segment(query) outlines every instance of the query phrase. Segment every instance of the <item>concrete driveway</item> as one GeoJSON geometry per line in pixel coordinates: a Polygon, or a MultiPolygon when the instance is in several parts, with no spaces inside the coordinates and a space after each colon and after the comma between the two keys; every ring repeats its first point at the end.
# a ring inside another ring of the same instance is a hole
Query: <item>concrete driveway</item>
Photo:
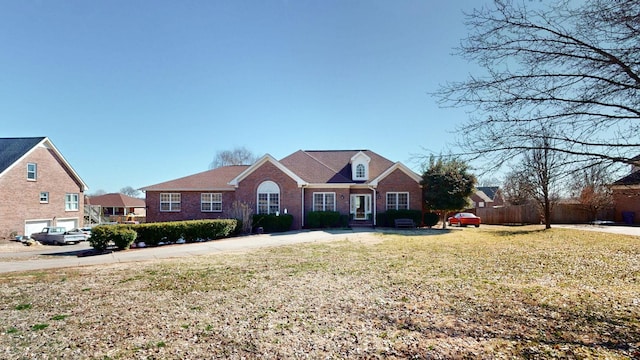
{"type": "Polygon", "coordinates": [[[636,236],[640,236],[640,227],[634,226],[601,225],[575,224],[565,224],[567,225],[559,224],[553,224],[551,228],[565,228],[582,230],[591,231],[603,232],[636,236]]]}
{"type": "Polygon", "coordinates": [[[91,249],[87,242],[75,245],[61,246],[39,246],[35,248],[25,247],[21,250],[22,245],[16,242],[17,250],[0,253],[0,273],[39,270],[68,267],[143,261],[172,258],[187,257],[228,252],[242,252],[262,248],[305,243],[324,242],[348,239],[352,240],[363,239],[371,239],[375,229],[357,229],[350,230],[312,231],[293,232],[278,234],[265,234],[231,238],[198,243],[174,245],[117,251],[108,254],[80,257],[77,255],[91,249]]]}

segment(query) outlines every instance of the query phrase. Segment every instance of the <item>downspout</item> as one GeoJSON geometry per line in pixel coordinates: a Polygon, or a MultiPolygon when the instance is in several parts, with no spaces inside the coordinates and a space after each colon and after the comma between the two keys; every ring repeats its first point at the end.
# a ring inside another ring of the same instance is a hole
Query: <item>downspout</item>
{"type": "Polygon", "coordinates": [[[304,211],[305,205],[305,200],[304,202],[305,196],[305,185],[302,185],[301,188],[301,195],[302,193],[301,202],[301,228],[304,228],[305,210],[304,211]]]}
{"type": "Polygon", "coordinates": [[[374,227],[378,224],[376,224],[377,206],[377,193],[376,188],[370,186],[369,189],[373,191],[373,225],[374,227]]]}

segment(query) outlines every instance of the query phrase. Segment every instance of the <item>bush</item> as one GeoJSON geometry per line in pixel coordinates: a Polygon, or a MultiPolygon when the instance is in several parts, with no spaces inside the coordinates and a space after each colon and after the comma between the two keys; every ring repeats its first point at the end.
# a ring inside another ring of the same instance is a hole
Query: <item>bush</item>
{"type": "Polygon", "coordinates": [[[290,230],[293,222],[293,216],[289,214],[281,214],[277,216],[274,214],[255,214],[252,221],[254,227],[262,227],[265,233],[284,232],[290,230]]]}
{"type": "Polygon", "coordinates": [[[110,240],[109,235],[109,228],[113,226],[103,225],[92,227],[91,236],[89,239],[89,243],[91,247],[98,251],[103,251],[107,249],[110,240]]]}
{"type": "Polygon", "coordinates": [[[378,213],[376,219],[376,223],[378,226],[389,227],[393,227],[396,225],[394,223],[395,219],[409,219],[413,220],[416,225],[422,224],[422,212],[419,210],[388,210],[384,213],[378,213]]]}
{"type": "Polygon", "coordinates": [[[336,211],[314,211],[308,213],[307,218],[306,226],[309,228],[333,228],[342,226],[342,221],[340,213],[336,211]]]}
{"type": "Polygon", "coordinates": [[[431,212],[429,212],[424,214],[424,222],[425,226],[429,227],[433,227],[434,226],[438,223],[439,219],[439,215],[437,213],[431,212]]]}
{"type": "Polygon", "coordinates": [[[128,225],[123,226],[121,225],[103,225],[92,228],[92,235],[89,239],[89,243],[96,251],[105,251],[112,242],[119,250],[128,249],[135,240],[138,235],[136,231],[130,229],[128,225]]]}
{"type": "Polygon", "coordinates": [[[135,240],[137,236],[136,231],[127,228],[115,227],[111,234],[111,240],[119,250],[129,249],[131,245],[135,240]]]}

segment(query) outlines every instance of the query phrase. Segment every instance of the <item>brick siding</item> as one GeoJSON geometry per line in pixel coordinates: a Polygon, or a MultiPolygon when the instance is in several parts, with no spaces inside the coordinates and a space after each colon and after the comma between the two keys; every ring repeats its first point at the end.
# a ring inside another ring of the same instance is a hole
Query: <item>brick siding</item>
{"type": "Polygon", "coordinates": [[[629,187],[626,188],[622,187],[613,189],[613,196],[615,207],[615,222],[623,222],[623,212],[631,212],[635,213],[634,223],[640,223],[640,187],[636,185],[635,188],[629,187]]]}
{"type": "MultiPolygon", "coordinates": [[[[147,217],[147,222],[176,221],[182,220],[203,219],[229,218],[231,206],[235,200],[248,204],[255,214],[257,211],[257,190],[260,184],[266,181],[272,181],[277,184],[280,189],[280,213],[286,212],[293,216],[292,229],[301,229],[303,225],[302,202],[302,195],[304,191],[304,214],[313,211],[313,193],[322,192],[331,192],[336,194],[336,210],[342,214],[350,214],[350,194],[374,194],[371,189],[363,188],[355,189],[326,187],[322,188],[300,188],[294,180],[270,162],[266,162],[241,181],[235,191],[223,193],[223,213],[206,213],[200,211],[200,192],[181,192],[181,212],[160,212],[160,191],[146,191],[147,217]]],[[[422,195],[420,186],[416,181],[400,170],[396,170],[379,183],[377,194],[381,197],[375,200],[377,212],[386,212],[386,192],[409,192],[409,209],[420,210],[422,205],[422,195]]]]}
{"type": "Polygon", "coordinates": [[[76,219],[79,226],[83,226],[84,212],[84,196],[81,185],[76,182],[71,174],[67,172],[61,161],[55,156],[54,152],[43,147],[39,147],[33,150],[27,157],[19,162],[0,178],[0,238],[8,237],[10,233],[15,232],[20,235],[24,234],[26,220],[76,219]],[[65,197],[66,193],[77,193],[79,196],[78,211],[65,211],[65,197]],[[37,178],[35,182],[27,180],[27,163],[37,163],[37,178]],[[40,192],[49,192],[49,203],[40,204],[40,192]]]}

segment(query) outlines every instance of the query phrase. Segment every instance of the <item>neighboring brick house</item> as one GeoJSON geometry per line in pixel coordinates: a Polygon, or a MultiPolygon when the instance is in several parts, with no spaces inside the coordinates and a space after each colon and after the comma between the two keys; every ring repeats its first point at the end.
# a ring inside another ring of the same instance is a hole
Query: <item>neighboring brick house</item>
{"type": "Polygon", "coordinates": [[[303,228],[306,214],[312,211],[337,211],[350,217],[353,224],[375,225],[376,214],[391,209],[405,209],[422,210],[421,177],[400,162],[393,162],[369,150],[308,151],[300,150],[278,161],[270,155],[266,155],[250,166],[227,166],[142,188],[146,194],[147,222],[219,218],[228,218],[231,206],[236,200],[250,205],[255,213],[287,213],[293,216],[293,229],[303,228]]]}
{"type": "Polygon", "coordinates": [[[502,206],[504,205],[504,201],[501,190],[496,186],[487,186],[483,187],[477,187],[475,193],[471,197],[472,204],[472,208],[480,208],[502,206]]]}
{"type": "Polygon", "coordinates": [[[108,221],[124,222],[125,221],[139,221],[144,219],[146,215],[146,207],[145,200],[133,197],[120,193],[110,193],[102,195],[87,196],[85,203],[86,210],[85,215],[94,210],[108,221]]]}
{"type": "Polygon", "coordinates": [[[7,238],[11,235],[29,235],[34,232],[38,232],[45,226],[62,226],[69,229],[83,225],[84,193],[88,187],[47,137],[30,137],[28,138],[0,138],[0,237],[7,238]]]}
{"type": "Polygon", "coordinates": [[[613,199],[615,206],[615,213],[614,220],[617,222],[623,222],[629,224],[635,223],[636,224],[640,223],[640,156],[637,156],[631,160],[638,162],[636,164],[631,166],[631,170],[630,174],[614,182],[611,186],[613,199]]]}

